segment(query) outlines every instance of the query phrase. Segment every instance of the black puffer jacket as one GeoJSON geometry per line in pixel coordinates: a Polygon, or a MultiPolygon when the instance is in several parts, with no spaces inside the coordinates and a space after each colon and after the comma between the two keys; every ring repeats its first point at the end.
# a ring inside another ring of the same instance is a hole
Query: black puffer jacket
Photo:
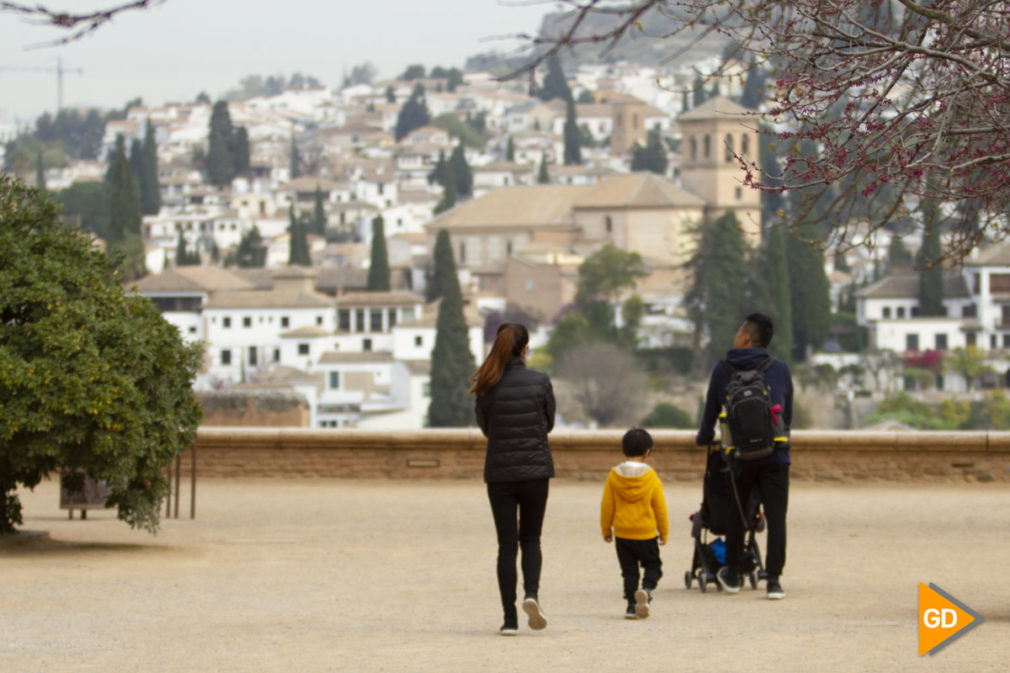
{"type": "Polygon", "coordinates": [[[482,395],[477,395],[475,409],[477,423],[488,440],[484,476],[485,482],[508,482],[542,479],[554,477],[554,467],[547,436],[554,426],[555,402],[551,382],[546,374],[526,368],[522,358],[512,358],[507,364],[501,380],[482,395]]]}

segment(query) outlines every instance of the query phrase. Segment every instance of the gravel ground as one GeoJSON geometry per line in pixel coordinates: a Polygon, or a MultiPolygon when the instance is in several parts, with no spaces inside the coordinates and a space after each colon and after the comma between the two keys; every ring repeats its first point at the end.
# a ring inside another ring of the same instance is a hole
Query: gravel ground
{"type": "Polygon", "coordinates": [[[794,484],[789,519],[789,557],[783,583],[789,597],[776,603],[749,589],[735,595],[684,589],[683,576],[692,559],[688,515],[698,507],[701,486],[667,485],[672,540],[662,549],[665,573],[648,620],[624,621],[619,570],[613,547],[600,541],[597,522],[601,483],[553,481],[545,530],[541,599],[551,623],[546,631],[532,632],[522,625],[519,638],[499,638],[500,611],[494,574],[495,540],[484,488],[479,482],[205,480],[199,484],[198,519],[165,520],[157,536],[131,530],[107,511],[91,511],[87,520],[67,520],[51,482],[23,494],[26,529],[49,532],[47,537],[0,542],[0,671],[5,673],[327,671],[383,672],[528,671],[817,671],[1006,671],[1010,666],[1010,487],[1000,484],[851,486],[794,484]],[[917,657],[917,583],[933,582],[985,616],[987,622],[933,657],[917,657]]]}

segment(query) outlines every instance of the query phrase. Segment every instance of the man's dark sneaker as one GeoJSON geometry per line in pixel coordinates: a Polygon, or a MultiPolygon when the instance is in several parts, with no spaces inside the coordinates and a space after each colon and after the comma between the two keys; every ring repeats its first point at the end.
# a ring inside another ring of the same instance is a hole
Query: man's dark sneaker
{"type": "Polygon", "coordinates": [[[650,611],[649,603],[652,601],[651,592],[645,589],[638,589],[634,595],[635,600],[634,609],[635,613],[638,618],[643,619],[649,617],[650,611]]]}
{"type": "Polygon", "coordinates": [[[769,577],[766,586],[766,595],[769,600],[779,600],[785,598],[786,594],[783,589],[777,577],[769,577]]]}
{"type": "Polygon", "coordinates": [[[636,611],[636,605],[634,601],[629,601],[624,616],[625,619],[632,620],[639,619],[636,611]]]}
{"type": "Polygon", "coordinates": [[[518,626],[516,625],[504,624],[499,631],[500,635],[505,636],[518,636],[518,626]]]}
{"type": "Polygon", "coordinates": [[[528,618],[529,627],[534,630],[541,630],[547,627],[547,619],[540,606],[536,597],[529,596],[523,599],[522,607],[528,618]]]}
{"type": "Polygon", "coordinates": [[[728,566],[724,566],[717,571],[716,578],[723,590],[729,593],[736,593],[740,591],[741,584],[739,575],[736,571],[731,571],[728,566]]]}

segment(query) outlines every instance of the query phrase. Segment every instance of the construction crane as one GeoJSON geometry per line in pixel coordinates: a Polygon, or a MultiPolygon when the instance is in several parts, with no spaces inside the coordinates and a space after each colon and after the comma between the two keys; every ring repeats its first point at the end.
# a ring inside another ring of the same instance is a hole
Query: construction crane
{"type": "Polygon", "coordinates": [[[23,71],[57,73],[57,115],[63,106],[63,78],[65,74],[72,74],[83,75],[83,69],[78,68],[74,69],[67,69],[63,67],[62,59],[58,57],[56,67],[12,67],[0,66],[0,71],[23,71]]]}

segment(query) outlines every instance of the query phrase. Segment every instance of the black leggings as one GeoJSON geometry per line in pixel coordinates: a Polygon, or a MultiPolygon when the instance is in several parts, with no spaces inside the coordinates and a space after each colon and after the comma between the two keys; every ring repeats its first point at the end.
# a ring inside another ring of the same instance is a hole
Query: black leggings
{"type": "Polygon", "coordinates": [[[514,623],[517,615],[516,604],[516,588],[517,582],[516,559],[519,548],[523,549],[521,561],[525,596],[537,596],[542,562],[540,539],[548,494],[549,479],[513,482],[491,482],[487,484],[488,495],[496,528],[498,544],[497,574],[501,598],[506,620],[514,623]]]}

